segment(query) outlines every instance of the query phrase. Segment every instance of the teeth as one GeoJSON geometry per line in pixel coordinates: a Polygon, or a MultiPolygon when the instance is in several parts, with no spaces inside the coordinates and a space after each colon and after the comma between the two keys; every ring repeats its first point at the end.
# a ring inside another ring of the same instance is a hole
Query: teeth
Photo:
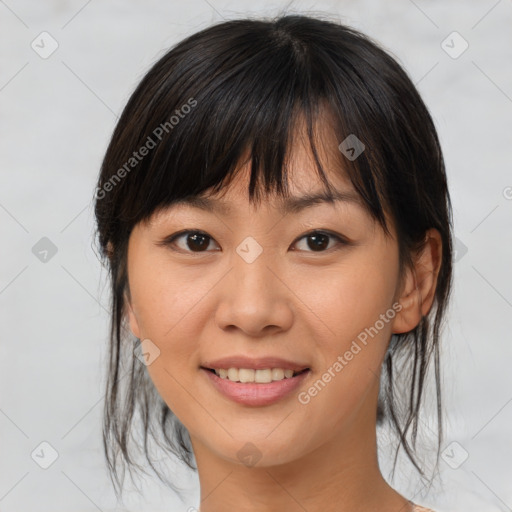
{"type": "Polygon", "coordinates": [[[293,377],[294,371],[290,369],[272,368],[274,369],[257,369],[259,370],[240,368],[230,368],[228,369],[215,369],[215,373],[221,378],[236,382],[249,383],[267,383],[293,377]]]}

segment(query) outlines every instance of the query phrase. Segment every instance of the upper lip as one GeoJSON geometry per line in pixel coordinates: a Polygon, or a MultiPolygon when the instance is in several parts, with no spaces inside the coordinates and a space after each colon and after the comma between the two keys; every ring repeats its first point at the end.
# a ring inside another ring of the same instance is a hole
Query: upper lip
{"type": "Polygon", "coordinates": [[[302,371],[310,366],[277,357],[270,357],[252,358],[240,355],[241,356],[231,356],[205,362],[200,365],[204,368],[213,369],[246,368],[244,369],[270,369],[275,368],[290,369],[294,371],[302,371]]]}

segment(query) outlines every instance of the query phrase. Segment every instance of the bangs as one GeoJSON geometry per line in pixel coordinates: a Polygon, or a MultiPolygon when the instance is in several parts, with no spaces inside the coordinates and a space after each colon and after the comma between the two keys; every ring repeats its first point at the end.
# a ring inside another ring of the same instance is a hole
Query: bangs
{"type": "MultiPolygon", "coordinates": [[[[363,77],[357,66],[359,57],[348,46],[342,54],[333,56],[324,48],[314,46],[314,34],[302,34],[309,44],[302,43],[301,37],[290,35],[291,29],[258,21],[236,20],[228,24],[247,26],[245,31],[235,30],[232,37],[226,37],[225,25],[219,35],[216,25],[185,40],[156,63],[136,89],[122,114],[111,143],[115,150],[107,150],[99,187],[105,191],[105,181],[110,182],[107,201],[114,201],[118,213],[110,241],[115,244],[115,234],[124,236],[134,225],[182,198],[199,195],[210,188],[214,194],[230,184],[240,166],[250,161],[249,200],[257,203],[268,193],[288,194],[287,158],[296,135],[305,130],[317,172],[327,191],[333,191],[317,152],[317,144],[326,132],[336,146],[350,136],[362,142],[365,149],[356,159],[347,158],[337,147],[327,148],[335,158],[340,173],[346,173],[372,216],[387,230],[383,207],[387,202],[383,176],[384,163],[379,159],[380,141],[375,139],[375,124],[382,126],[389,122],[378,107],[372,77],[363,77]],[[198,48],[197,38],[209,33],[210,46],[198,48]]],[[[373,68],[367,63],[365,72],[371,74],[373,68]]]]}

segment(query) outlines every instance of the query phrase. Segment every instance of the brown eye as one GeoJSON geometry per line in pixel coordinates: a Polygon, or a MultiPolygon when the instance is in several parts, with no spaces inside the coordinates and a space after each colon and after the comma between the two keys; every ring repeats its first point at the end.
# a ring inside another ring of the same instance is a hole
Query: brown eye
{"type": "Polygon", "coordinates": [[[308,247],[315,251],[322,250],[326,249],[329,244],[329,236],[321,233],[315,234],[307,236],[308,243],[308,247]]]}
{"type": "Polygon", "coordinates": [[[331,238],[335,240],[340,244],[345,245],[348,243],[344,239],[337,235],[330,233],[323,232],[319,231],[315,231],[305,235],[299,239],[296,243],[304,239],[307,239],[306,245],[307,249],[299,249],[309,252],[325,252],[333,247],[328,247],[331,238]]]}
{"type": "Polygon", "coordinates": [[[195,233],[187,236],[186,241],[187,247],[194,251],[202,251],[208,248],[209,243],[210,239],[207,235],[195,233]]]}
{"type": "MultiPolygon", "coordinates": [[[[169,246],[178,251],[191,253],[212,252],[208,249],[213,238],[203,232],[198,231],[188,230],[170,236],[158,243],[158,245],[169,246]]],[[[306,248],[301,248],[298,250],[309,252],[325,252],[338,246],[348,245],[350,243],[340,236],[332,233],[319,231],[314,231],[300,237],[293,245],[297,245],[299,241],[306,240],[306,248]],[[333,239],[337,243],[329,244],[333,239]]],[[[220,250],[219,248],[213,250],[220,250]]]]}
{"type": "Polygon", "coordinates": [[[210,236],[202,232],[196,231],[185,231],[171,236],[160,243],[160,245],[166,245],[177,246],[179,250],[186,252],[208,252],[207,250],[212,240],[210,236]],[[181,244],[177,243],[180,239],[184,241],[181,244]]]}

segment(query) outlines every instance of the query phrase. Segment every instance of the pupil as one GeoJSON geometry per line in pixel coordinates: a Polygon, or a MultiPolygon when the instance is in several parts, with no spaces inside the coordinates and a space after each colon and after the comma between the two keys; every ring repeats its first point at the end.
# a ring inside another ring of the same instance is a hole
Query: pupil
{"type": "Polygon", "coordinates": [[[307,238],[310,240],[314,240],[313,245],[308,243],[308,246],[313,250],[325,249],[328,245],[328,236],[324,234],[314,234],[316,235],[311,235],[307,238]]]}
{"type": "Polygon", "coordinates": [[[188,247],[192,250],[197,249],[201,250],[203,248],[207,248],[208,246],[208,242],[207,238],[209,238],[205,235],[199,234],[194,234],[188,236],[187,243],[188,247]],[[192,245],[188,242],[193,239],[192,245]]]}

